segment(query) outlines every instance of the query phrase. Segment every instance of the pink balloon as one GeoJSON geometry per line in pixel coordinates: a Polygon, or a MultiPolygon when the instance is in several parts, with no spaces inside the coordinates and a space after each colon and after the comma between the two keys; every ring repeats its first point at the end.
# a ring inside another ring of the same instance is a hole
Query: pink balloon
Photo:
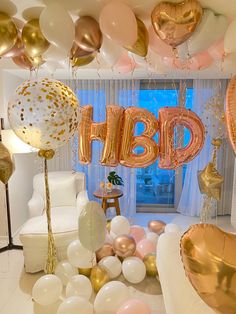
{"type": "Polygon", "coordinates": [[[141,300],[132,299],[128,301],[121,306],[116,313],[117,314],[151,314],[151,310],[149,306],[141,300]]]}
{"type": "Polygon", "coordinates": [[[128,56],[127,52],[124,52],[121,56],[117,62],[113,67],[115,70],[119,72],[124,74],[129,73],[135,70],[136,64],[133,59],[128,56]]]}
{"type": "Polygon", "coordinates": [[[155,32],[152,26],[150,26],[149,31],[149,40],[150,48],[160,56],[163,57],[169,57],[173,58],[174,55],[172,47],[168,45],[158,37],[158,36],[155,32]]]}
{"type": "Polygon", "coordinates": [[[136,225],[134,225],[130,227],[130,235],[134,238],[136,243],[140,242],[141,240],[145,238],[146,234],[144,228],[141,228],[143,227],[136,225]]]}
{"type": "Polygon", "coordinates": [[[215,60],[222,60],[225,54],[224,47],[224,41],[225,40],[221,39],[211,46],[208,50],[209,55],[215,60]]]}
{"type": "Polygon", "coordinates": [[[155,248],[156,249],[154,245],[151,241],[147,239],[143,239],[137,244],[136,249],[135,255],[140,258],[143,259],[146,255],[150,253],[155,252],[155,248]]]}
{"type": "Polygon", "coordinates": [[[122,2],[116,1],[112,1],[104,6],[100,14],[99,22],[101,30],[108,38],[114,41],[123,46],[128,45],[128,46],[132,45],[136,42],[138,34],[138,30],[136,18],[132,10],[129,6],[122,2]]]}

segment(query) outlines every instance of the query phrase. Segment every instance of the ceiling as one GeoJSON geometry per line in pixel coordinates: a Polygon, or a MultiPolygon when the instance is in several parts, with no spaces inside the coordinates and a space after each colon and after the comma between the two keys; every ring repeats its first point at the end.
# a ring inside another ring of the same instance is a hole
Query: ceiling
{"type": "MultiPolygon", "coordinates": [[[[39,17],[40,13],[47,3],[54,1],[64,6],[71,14],[75,20],[80,15],[86,14],[98,18],[102,7],[110,0],[0,0],[0,10],[7,13],[17,19],[16,22],[18,26],[30,19],[39,17]]],[[[122,75],[122,78],[208,78],[229,78],[234,70],[224,73],[219,65],[215,65],[212,67],[198,72],[180,71],[176,71],[170,70],[164,74],[160,73],[156,74],[147,71],[147,70],[139,68],[130,74],[122,75]]],[[[110,67],[100,60],[96,60],[85,68],[79,68],[77,74],[77,78],[89,79],[94,78],[121,78],[121,74],[113,72],[110,67]]],[[[236,0],[198,0],[204,8],[210,8],[216,13],[223,14],[229,18],[229,21],[236,16],[236,0]]],[[[156,4],[162,1],[159,0],[122,0],[131,6],[136,14],[140,17],[147,23],[150,21],[150,13],[156,4]]],[[[0,63],[0,68],[25,78],[29,78],[29,72],[16,67],[10,59],[2,59],[0,63]]],[[[62,79],[72,78],[71,71],[67,66],[56,71],[55,76],[62,79]]],[[[49,75],[49,73],[43,69],[39,71],[39,75],[49,75]]],[[[170,2],[182,2],[177,0],[167,0],[170,2]]],[[[235,74],[236,72],[236,63],[235,65],[235,74]]]]}

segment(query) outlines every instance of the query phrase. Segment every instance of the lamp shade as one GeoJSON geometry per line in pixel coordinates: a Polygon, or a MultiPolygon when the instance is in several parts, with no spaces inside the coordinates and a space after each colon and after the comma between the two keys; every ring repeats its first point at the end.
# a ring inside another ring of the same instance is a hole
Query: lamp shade
{"type": "Polygon", "coordinates": [[[12,154],[19,154],[28,153],[37,152],[38,150],[29,145],[28,145],[21,140],[21,139],[17,137],[13,131],[14,130],[8,129],[6,130],[1,130],[2,141],[3,143],[10,152],[12,154]]]}

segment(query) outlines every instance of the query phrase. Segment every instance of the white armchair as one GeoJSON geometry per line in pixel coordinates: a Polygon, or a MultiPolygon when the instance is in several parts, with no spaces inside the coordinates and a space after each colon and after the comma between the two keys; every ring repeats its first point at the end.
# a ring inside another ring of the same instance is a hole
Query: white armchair
{"type": "MultiPolygon", "coordinates": [[[[66,250],[69,243],[78,237],[78,217],[84,206],[88,201],[87,191],[85,189],[85,175],[82,173],[75,173],[64,171],[59,172],[49,172],[49,185],[51,201],[51,206],[52,228],[55,239],[58,260],[66,259],[66,250]]],[[[32,273],[40,271],[44,269],[47,256],[47,222],[45,210],[45,195],[44,174],[39,174],[34,177],[33,184],[34,191],[31,199],[28,204],[29,210],[29,215],[30,219],[25,223],[20,232],[20,239],[22,243],[25,261],[25,270],[32,273]]]]}

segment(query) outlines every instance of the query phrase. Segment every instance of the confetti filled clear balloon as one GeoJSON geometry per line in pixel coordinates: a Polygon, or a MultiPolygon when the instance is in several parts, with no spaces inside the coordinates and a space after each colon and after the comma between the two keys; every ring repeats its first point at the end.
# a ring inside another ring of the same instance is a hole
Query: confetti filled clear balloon
{"type": "Polygon", "coordinates": [[[45,150],[54,149],[64,145],[74,134],[77,129],[79,117],[79,105],[77,97],[70,88],[59,81],[51,79],[45,78],[38,80],[29,80],[24,82],[17,88],[8,105],[8,115],[10,124],[16,135],[26,143],[36,148],[45,150]]]}

